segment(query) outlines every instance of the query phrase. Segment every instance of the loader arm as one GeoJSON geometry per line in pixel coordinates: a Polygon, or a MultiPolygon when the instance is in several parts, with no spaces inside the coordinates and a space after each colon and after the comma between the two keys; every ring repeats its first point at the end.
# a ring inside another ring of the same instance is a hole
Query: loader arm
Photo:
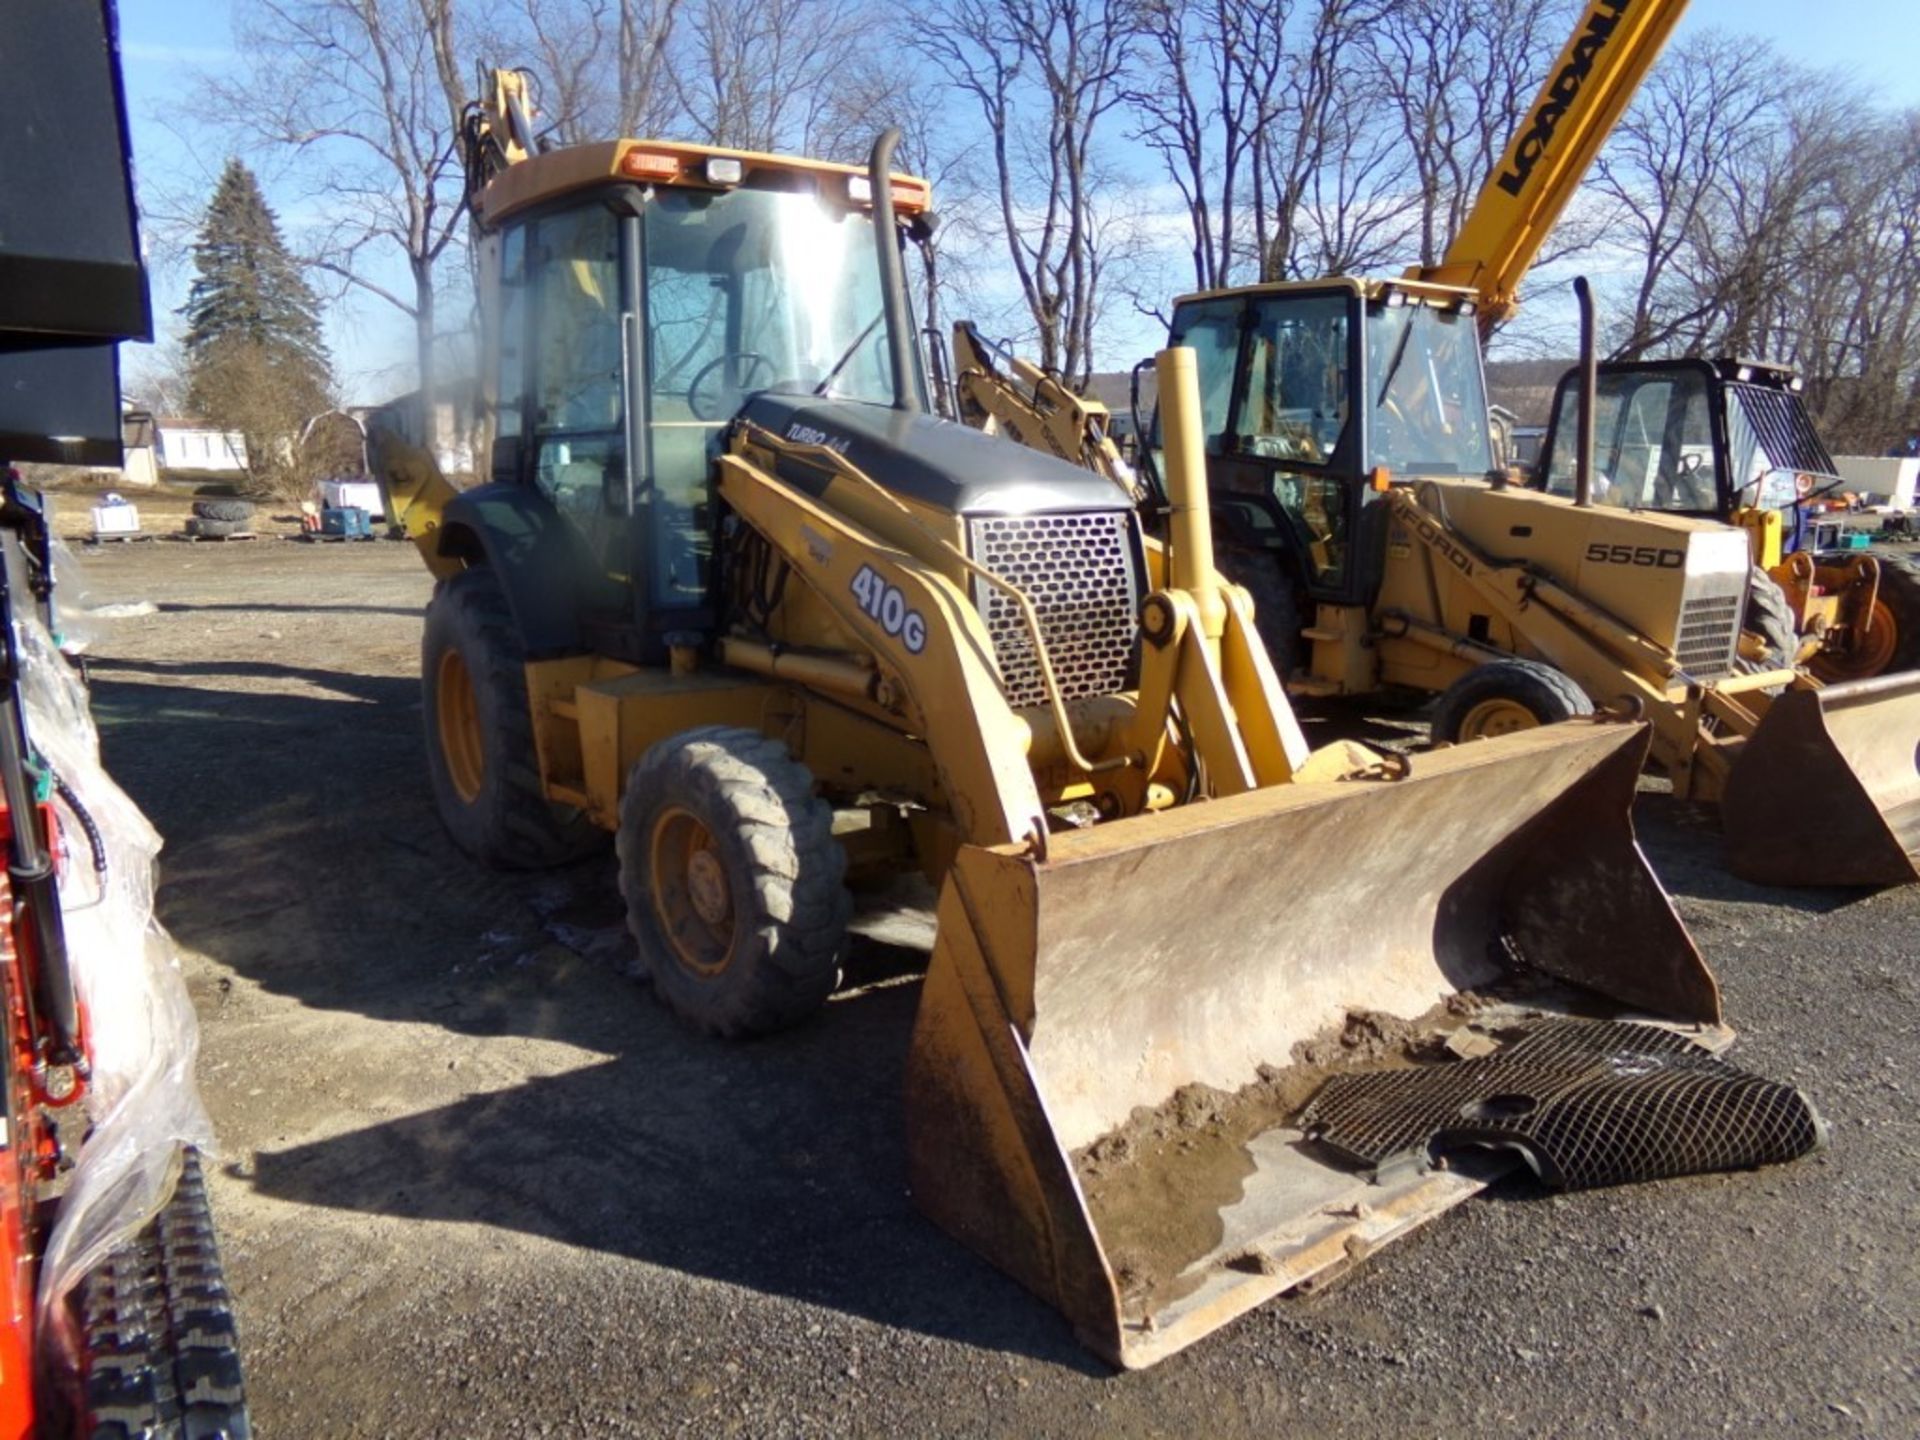
{"type": "Polygon", "coordinates": [[[874,659],[875,693],[892,713],[895,728],[922,735],[938,770],[962,840],[977,844],[1033,843],[1043,847],[1046,827],[1042,802],[1026,758],[1031,734],[1002,695],[984,626],[961,588],[920,556],[873,533],[780,477],[733,453],[719,461],[718,495],[779,554],[874,659]]]}
{"type": "Polygon", "coordinates": [[[1074,392],[1061,378],[985,339],[972,321],[961,320],[954,323],[952,339],[955,390],[960,419],[977,429],[992,429],[1030,448],[1054,455],[1106,477],[1137,503],[1146,498],[1145,491],[1111,437],[1111,413],[1105,405],[1074,392]]]}
{"type": "Polygon", "coordinates": [[[464,567],[462,560],[440,554],[438,533],[448,504],[460,493],[444,476],[431,453],[387,431],[375,430],[370,443],[371,470],[382,494],[388,524],[403,530],[437,580],[446,579],[464,567]]]}
{"type": "Polygon", "coordinates": [[[1685,11],[1687,0],[1589,0],[1573,33],[1440,264],[1409,268],[1406,278],[1468,288],[1477,293],[1481,333],[1486,336],[1517,308],[1519,284],[1685,11]]]}

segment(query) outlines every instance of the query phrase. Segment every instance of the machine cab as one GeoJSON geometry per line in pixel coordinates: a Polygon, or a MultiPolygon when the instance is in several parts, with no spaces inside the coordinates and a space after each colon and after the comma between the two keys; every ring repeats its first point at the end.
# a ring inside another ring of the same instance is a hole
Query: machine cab
{"type": "Polygon", "coordinates": [[[1363,603],[1379,582],[1383,551],[1372,504],[1389,478],[1485,476],[1494,467],[1480,350],[1472,309],[1462,292],[1411,283],[1344,280],[1269,285],[1188,296],[1176,303],[1169,342],[1198,352],[1210,487],[1221,528],[1239,543],[1288,554],[1310,597],[1331,603],[1363,603]]]}
{"type": "MultiPolygon", "coordinates": [[[[566,541],[547,548],[586,573],[553,577],[554,583],[588,587],[588,621],[604,649],[645,664],[661,660],[669,634],[710,628],[714,463],[736,413],[752,394],[770,391],[892,404],[894,392],[867,177],[849,167],[646,142],[617,142],[607,172],[553,195],[555,178],[530,173],[558,160],[582,170],[578,150],[537,157],[511,168],[488,189],[490,211],[496,189],[547,194],[540,202],[505,216],[487,240],[499,270],[499,365],[492,379],[492,480],[531,499],[540,523],[556,515],[566,541]]],[[[896,178],[894,200],[903,210],[925,205],[924,185],[896,178]]]]}
{"type": "MultiPolygon", "coordinates": [[[[1836,478],[1835,466],[1799,398],[1800,381],[1780,367],[1745,361],[1690,359],[1603,364],[1598,369],[1595,411],[1594,500],[1600,505],[1663,511],[1728,522],[1743,508],[1794,513],[1799,499],[1836,478]]],[[[1579,388],[1577,371],[1571,371],[1560,380],[1536,484],[1554,494],[1573,495],[1579,388]]]]}

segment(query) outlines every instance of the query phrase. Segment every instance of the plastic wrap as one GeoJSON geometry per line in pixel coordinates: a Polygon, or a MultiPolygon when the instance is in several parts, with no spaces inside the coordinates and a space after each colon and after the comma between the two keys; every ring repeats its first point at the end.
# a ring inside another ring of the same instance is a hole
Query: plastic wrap
{"type": "Polygon", "coordinates": [[[90,1130],[79,1148],[43,1259],[39,1288],[42,1344],[65,1348],[72,1339],[47,1321],[64,1313],[59,1299],[114,1249],[132,1237],[165,1202],[177,1177],[181,1145],[210,1149],[213,1133],[193,1077],[198,1042],[197,1023],[173,945],[153,916],[155,862],[162,841],[148,819],[104,770],[84,685],[35,613],[26,586],[16,583],[14,624],[22,664],[24,709],[30,745],[91,819],[91,832],[67,798],[53,797],[65,857],[58,883],[75,986],[86,1029],[90,1074],[84,1101],[90,1130]],[[105,856],[104,874],[95,868],[95,844],[105,856]]]}

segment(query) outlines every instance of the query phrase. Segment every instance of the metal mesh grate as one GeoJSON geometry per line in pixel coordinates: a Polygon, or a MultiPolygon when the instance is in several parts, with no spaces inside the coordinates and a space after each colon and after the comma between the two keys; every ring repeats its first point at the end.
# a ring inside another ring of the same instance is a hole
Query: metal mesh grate
{"type": "MultiPolygon", "coordinates": [[[[1141,590],[1135,564],[1130,511],[1095,511],[1065,514],[971,517],[970,526],[973,559],[1021,590],[1033,604],[1061,692],[1065,698],[1113,694],[1130,688],[1141,590]]],[[[1018,606],[1000,590],[980,583],[975,592],[993,642],[1009,702],[1017,708],[1046,703],[1040,670],[1018,606]]]]}
{"type": "Polygon", "coordinates": [[[1553,1020],[1539,1024],[1489,1058],[1412,1069],[1337,1076],[1326,1083],[1301,1115],[1306,1131],[1357,1165],[1378,1167],[1398,1158],[1473,1144],[1519,1148],[1547,1184],[1575,1189],[1782,1162],[1810,1152],[1825,1142],[1825,1125],[1799,1090],[1740,1071],[1673,1033],[1642,1025],[1553,1020]]]}
{"type": "Polygon", "coordinates": [[[1723,678],[1731,673],[1737,649],[1743,606],[1743,595],[1692,596],[1683,602],[1676,642],[1676,657],[1682,670],[1696,679],[1707,680],[1723,678]]]}
{"type": "Polygon", "coordinates": [[[1732,385],[1728,387],[1750,425],[1757,434],[1766,457],[1774,467],[1821,475],[1837,475],[1835,463],[1821,440],[1797,394],[1758,386],[1732,385]]]}

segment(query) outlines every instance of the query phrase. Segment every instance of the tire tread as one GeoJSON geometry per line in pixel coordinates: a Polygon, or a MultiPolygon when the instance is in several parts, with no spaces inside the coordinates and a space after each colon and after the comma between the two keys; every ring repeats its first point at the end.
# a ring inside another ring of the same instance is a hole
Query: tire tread
{"type": "Polygon", "coordinates": [[[684,1023],[703,1033],[731,1037],[768,1033],[797,1023],[818,1009],[838,984],[852,905],[844,883],[845,853],[832,836],[832,807],[814,794],[812,776],[781,744],[752,730],[709,724],[655,744],[637,764],[623,799],[617,846],[629,925],[657,995],[684,1023]],[[652,809],[670,799],[735,837],[754,871],[747,889],[754,912],[747,923],[757,954],[736,958],[724,987],[685,975],[655,932],[646,853],[652,809]]]}

